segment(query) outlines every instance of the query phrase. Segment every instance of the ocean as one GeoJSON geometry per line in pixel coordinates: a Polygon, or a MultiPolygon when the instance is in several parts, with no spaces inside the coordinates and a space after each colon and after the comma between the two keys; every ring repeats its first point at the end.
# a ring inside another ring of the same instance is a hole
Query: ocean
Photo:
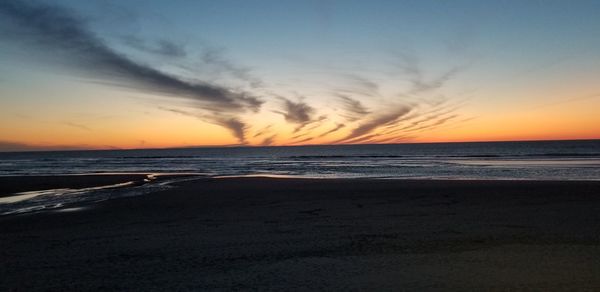
{"type": "Polygon", "coordinates": [[[85,151],[0,153],[0,176],[75,175],[117,173],[142,173],[147,175],[143,183],[133,181],[117,184],[78,189],[65,188],[31,191],[14,194],[0,194],[0,215],[5,215],[52,210],[61,211],[76,210],[87,204],[119,197],[136,196],[170,188],[174,182],[210,177],[255,176],[313,178],[429,179],[476,180],[600,180],[600,140],[583,141],[505,142],[375,145],[346,145],[279,147],[237,147],[85,151]]]}
{"type": "Polygon", "coordinates": [[[47,175],[113,173],[190,173],[214,177],[233,176],[272,176],[279,177],[413,179],[463,179],[596,180],[600,180],[600,140],[580,141],[493,142],[374,145],[287,146],[283,147],[239,147],[121,150],[39,152],[0,153],[0,176],[25,175],[47,175]]]}

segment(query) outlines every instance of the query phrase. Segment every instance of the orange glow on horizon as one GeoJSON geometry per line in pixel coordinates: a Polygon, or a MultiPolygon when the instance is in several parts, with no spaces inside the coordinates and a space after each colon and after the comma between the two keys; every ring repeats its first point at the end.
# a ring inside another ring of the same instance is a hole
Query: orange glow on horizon
{"type": "MultiPolygon", "coordinates": [[[[296,133],[297,125],[286,122],[280,114],[265,112],[244,117],[246,124],[245,133],[247,146],[271,145],[276,146],[333,144],[376,144],[505,141],[562,140],[600,139],[600,117],[595,110],[600,107],[600,98],[590,98],[581,101],[522,110],[504,110],[466,109],[439,125],[431,126],[437,121],[444,120],[444,116],[424,123],[413,129],[401,130],[423,115],[417,114],[415,118],[376,128],[358,140],[343,141],[353,130],[367,122],[368,118],[347,124],[329,135],[323,135],[339,126],[340,120],[327,120],[322,123],[311,124],[296,133]]],[[[189,116],[153,109],[132,113],[128,111],[112,111],[115,115],[107,116],[104,109],[82,116],[58,110],[51,114],[44,114],[44,120],[31,119],[5,115],[0,117],[0,142],[22,146],[25,150],[48,149],[124,149],[229,146],[241,145],[230,129],[189,116]]],[[[332,111],[329,116],[336,117],[332,111]]]]}

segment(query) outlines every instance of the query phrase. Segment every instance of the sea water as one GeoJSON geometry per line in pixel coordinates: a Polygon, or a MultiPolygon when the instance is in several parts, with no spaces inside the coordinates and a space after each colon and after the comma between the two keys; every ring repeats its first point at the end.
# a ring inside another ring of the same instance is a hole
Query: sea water
{"type": "Polygon", "coordinates": [[[394,179],[493,179],[570,180],[600,180],[600,140],[579,141],[497,142],[374,145],[346,145],[267,147],[226,147],[171,149],[36,152],[0,153],[0,175],[51,175],[107,173],[195,173],[210,176],[253,176],[257,175],[272,176],[321,178],[371,178],[394,179]]]}

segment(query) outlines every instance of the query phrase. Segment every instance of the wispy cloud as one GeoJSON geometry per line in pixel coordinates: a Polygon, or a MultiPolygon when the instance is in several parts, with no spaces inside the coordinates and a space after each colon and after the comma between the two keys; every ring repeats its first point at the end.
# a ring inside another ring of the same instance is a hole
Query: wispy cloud
{"type": "Polygon", "coordinates": [[[411,80],[413,88],[407,94],[416,94],[430,91],[441,88],[446,83],[453,78],[463,69],[459,67],[454,67],[443,73],[442,74],[431,79],[426,80],[422,78],[418,78],[411,80]]]}
{"type": "Polygon", "coordinates": [[[336,90],[336,92],[361,96],[371,96],[371,97],[379,95],[379,85],[375,82],[364,77],[356,74],[342,74],[342,77],[349,83],[345,86],[336,90]]]}
{"type": "Polygon", "coordinates": [[[289,144],[293,144],[292,145],[304,143],[310,141],[314,139],[314,137],[309,137],[299,140],[293,141],[289,144]]]}
{"type": "Polygon", "coordinates": [[[251,94],[212,84],[200,82],[193,83],[160,71],[150,66],[139,63],[113,50],[100,38],[87,28],[86,23],[70,11],[57,6],[14,0],[0,1],[0,28],[4,33],[4,41],[12,40],[27,45],[27,49],[36,48],[41,54],[46,52],[46,58],[72,66],[83,72],[100,79],[104,83],[131,88],[152,93],[190,99],[198,103],[200,107],[212,110],[239,112],[247,110],[257,111],[263,102],[251,94]]]}
{"type": "Polygon", "coordinates": [[[340,143],[345,142],[349,142],[355,139],[368,134],[382,126],[384,126],[393,123],[403,116],[407,114],[411,111],[411,107],[404,105],[395,107],[393,110],[385,113],[379,114],[375,116],[369,120],[361,124],[356,128],[348,135],[344,138],[338,141],[340,143]]]}
{"type": "Polygon", "coordinates": [[[410,141],[412,139],[416,137],[417,136],[411,135],[401,135],[397,136],[394,136],[381,139],[380,138],[369,140],[372,141],[375,143],[398,143],[410,141]]]}
{"type": "Polygon", "coordinates": [[[287,122],[291,123],[300,124],[305,124],[311,121],[316,110],[312,107],[306,103],[301,101],[295,102],[290,100],[282,97],[280,98],[283,102],[282,111],[276,111],[276,113],[282,114],[287,122]]]}
{"type": "Polygon", "coordinates": [[[452,115],[444,117],[442,117],[436,120],[429,124],[423,125],[419,127],[406,130],[406,132],[417,132],[427,130],[431,130],[446,123],[447,122],[454,119],[458,117],[457,113],[452,115]]]}
{"type": "Polygon", "coordinates": [[[305,132],[305,135],[310,133],[309,132],[321,126],[324,121],[327,120],[327,117],[323,115],[324,116],[319,116],[319,117],[308,122],[301,124],[294,129],[293,133],[297,133],[303,131],[305,132]]]}
{"type": "Polygon", "coordinates": [[[246,132],[248,127],[244,122],[235,116],[223,115],[210,114],[198,113],[190,111],[173,108],[159,106],[158,109],[186,116],[197,118],[206,122],[219,125],[229,130],[233,136],[237,139],[240,144],[247,144],[246,136],[246,132]]]}
{"type": "Polygon", "coordinates": [[[256,138],[263,135],[267,134],[271,129],[273,126],[274,125],[269,125],[260,129],[253,134],[252,138],[256,138]]]}
{"type": "Polygon", "coordinates": [[[467,65],[457,66],[452,67],[437,76],[431,77],[427,77],[422,68],[419,58],[413,55],[405,53],[400,53],[396,55],[399,57],[398,67],[404,75],[408,77],[408,79],[411,84],[411,88],[400,95],[415,95],[428,92],[442,88],[445,84],[457,76],[467,68],[467,65]]]}
{"type": "Polygon", "coordinates": [[[224,48],[206,47],[202,49],[201,58],[202,65],[210,67],[214,69],[213,73],[218,74],[226,73],[233,77],[246,82],[253,88],[259,88],[264,86],[264,82],[259,78],[252,74],[249,68],[236,64],[224,56],[224,48]]]}
{"type": "Polygon", "coordinates": [[[154,42],[149,42],[139,37],[131,35],[128,35],[121,38],[122,42],[126,45],[133,48],[144,52],[172,58],[182,58],[187,56],[187,53],[183,45],[175,43],[171,41],[162,39],[154,42]]]}
{"type": "Polygon", "coordinates": [[[417,127],[432,120],[434,120],[440,117],[456,112],[460,107],[464,105],[464,101],[461,101],[457,103],[438,103],[433,107],[426,111],[419,112],[415,112],[415,114],[407,117],[403,121],[407,123],[403,124],[397,124],[394,126],[401,126],[396,128],[396,131],[406,131],[417,127]]]}
{"type": "Polygon", "coordinates": [[[232,134],[236,137],[241,144],[247,144],[245,135],[247,127],[242,121],[235,117],[215,117],[214,120],[216,123],[230,130],[232,134]]]}
{"type": "Polygon", "coordinates": [[[72,122],[67,121],[62,123],[64,124],[64,125],[75,128],[86,131],[91,131],[91,128],[87,126],[80,124],[72,122]]]}
{"type": "Polygon", "coordinates": [[[344,95],[338,94],[338,96],[342,103],[342,109],[346,112],[342,115],[347,121],[351,122],[356,121],[360,119],[366,115],[370,113],[370,112],[360,101],[344,95]]]}
{"type": "Polygon", "coordinates": [[[346,144],[354,144],[363,143],[367,141],[369,141],[378,137],[380,136],[377,134],[368,134],[370,135],[365,135],[360,137],[354,138],[347,140],[345,140],[341,143],[346,144]]]}
{"type": "Polygon", "coordinates": [[[187,111],[178,109],[159,106],[158,109],[186,116],[194,117],[198,118],[202,117],[200,115],[187,111]]]}
{"type": "Polygon", "coordinates": [[[266,138],[259,144],[263,146],[268,146],[273,145],[274,141],[276,137],[276,135],[272,135],[266,138]]]}
{"type": "Polygon", "coordinates": [[[333,128],[317,136],[319,138],[321,138],[327,136],[336,132],[340,130],[346,126],[345,124],[340,124],[342,123],[338,124],[333,128]]]}
{"type": "MultiPolygon", "coordinates": [[[[124,37],[122,41],[130,47],[143,52],[170,57],[177,67],[183,63],[190,68],[196,67],[199,71],[204,70],[212,76],[193,81],[195,77],[187,78],[166,72],[122,54],[93,32],[77,14],[60,6],[43,4],[34,1],[6,0],[0,2],[0,31],[4,41],[18,44],[27,50],[36,50],[36,55],[84,73],[94,82],[127,88],[171,98],[181,99],[187,107],[157,106],[162,110],[193,117],[226,128],[242,144],[247,144],[249,137],[263,139],[262,145],[271,145],[276,137],[269,126],[256,131],[247,125],[244,114],[259,111],[264,101],[254,93],[267,91],[262,80],[253,75],[248,68],[239,65],[225,57],[223,48],[204,46],[194,64],[192,53],[179,43],[163,39],[148,40],[133,36],[124,37]],[[230,82],[216,82],[221,74],[228,77],[230,82]],[[241,80],[247,82],[238,87],[231,84],[241,80]]],[[[303,98],[295,99],[279,97],[276,113],[282,115],[286,122],[293,126],[293,139],[300,139],[304,142],[323,137],[349,129],[349,133],[337,143],[349,143],[371,141],[394,138],[380,134],[414,132],[435,127],[458,118],[454,108],[445,108],[434,99],[424,99],[445,90],[444,86],[462,72],[467,66],[456,66],[432,75],[422,67],[418,58],[405,54],[400,56],[399,69],[408,79],[408,87],[396,88],[395,92],[410,97],[410,103],[405,101],[399,102],[397,96],[386,96],[390,83],[378,84],[376,76],[362,76],[352,72],[341,73],[344,82],[336,92],[325,98],[335,98],[337,116],[332,116],[327,112],[321,112],[318,106],[303,98]]],[[[86,130],[86,126],[68,122],[64,125],[86,130]]],[[[367,74],[368,70],[355,70],[361,74],[367,74]]],[[[340,78],[339,70],[335,75],[340,78]]]]}

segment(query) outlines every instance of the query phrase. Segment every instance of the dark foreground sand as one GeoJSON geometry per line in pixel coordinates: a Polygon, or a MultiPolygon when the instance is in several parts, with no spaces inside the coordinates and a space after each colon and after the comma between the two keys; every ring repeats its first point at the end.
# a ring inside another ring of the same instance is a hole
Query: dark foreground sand
{"type": "Polygon", "coordinates": [[[0,290],[153,290],[367,290],[462,291],[469,290],[600,291],[600,182],[419,181],[367,180],[315,180],[238,178],[234,179],[204,179],[180,184],[178,188],[144,196],[110,200],[77,212],[45,212],[36,214],[0,217],[0,290]]]}

